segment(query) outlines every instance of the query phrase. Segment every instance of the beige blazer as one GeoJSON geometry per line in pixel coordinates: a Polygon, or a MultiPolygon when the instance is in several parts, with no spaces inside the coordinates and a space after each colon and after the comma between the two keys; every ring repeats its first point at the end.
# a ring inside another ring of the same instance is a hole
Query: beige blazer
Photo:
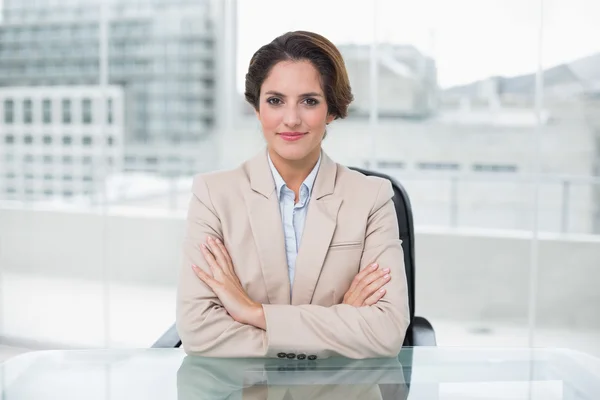
{"type": "Polygon", "coordinates": [[[177,295],[177,329],[186,353],[215,357],[277,357],[279,353],[313,355],[318,357],[343,356],[351,358],[395,357],[401,348],[409,322],[407,287],[402,250],[390,181],[375,177],[368,177],[335,163],[324,152],[309,203],[303,235],[297,258],[291,297],[281,215],[266,149],[236,169],[197,175],[193,183],[177,295]],[[215,294],[193,272],[190,265],[195,264],[210,273],[199,247],[209,234],[223,241],[233,261],[236,273],[249,296],[264,306],[267,331],[239,323],[230,317],[215,294]],[[340,304],[357,272],[376,261],[384,268],[390,268],[392,279],[388,282],[386,294],[375,306],[357,307],[340,304]]]}

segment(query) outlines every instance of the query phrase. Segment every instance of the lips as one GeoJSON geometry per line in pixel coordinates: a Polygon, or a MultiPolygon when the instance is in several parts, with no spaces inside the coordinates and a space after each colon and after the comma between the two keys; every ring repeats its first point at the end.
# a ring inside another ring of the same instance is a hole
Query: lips
{"type": "Polygon", "coordinates": [[[282,132],[278,134],[282,137],[281,138],[287,141],[294,141],[302,138],[305,134],[304,132],[282,132]]]}

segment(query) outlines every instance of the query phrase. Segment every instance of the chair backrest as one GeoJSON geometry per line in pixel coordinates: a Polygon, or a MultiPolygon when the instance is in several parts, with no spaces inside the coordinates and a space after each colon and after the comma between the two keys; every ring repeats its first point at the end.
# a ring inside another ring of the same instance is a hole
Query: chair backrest
{"type": "Polygon", "coordinates": [[[385,174],[355,167],[349,168],[368,176],[374,176],[386,179],[390,181],[394,192],[393,201],[396,209],[396,213],[399,227],[399,235],[401,240],[404,253],[404,262],[406,274],[409,298],[410,320],[413,321],[415,312],[415,253],[414,249],[415,237],[412,210],[409,197],[403,186],[393,178],[385,174]]]}

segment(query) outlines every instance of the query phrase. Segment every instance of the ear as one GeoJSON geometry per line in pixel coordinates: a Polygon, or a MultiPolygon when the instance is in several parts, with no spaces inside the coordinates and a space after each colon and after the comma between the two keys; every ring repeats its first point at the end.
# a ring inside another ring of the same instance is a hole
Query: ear
{"type": "Polygon", "coordinates": [[[336,117],[332,114],[328,114],[326,121],[326,124],[330,124],[335,118],[336,117]]]}

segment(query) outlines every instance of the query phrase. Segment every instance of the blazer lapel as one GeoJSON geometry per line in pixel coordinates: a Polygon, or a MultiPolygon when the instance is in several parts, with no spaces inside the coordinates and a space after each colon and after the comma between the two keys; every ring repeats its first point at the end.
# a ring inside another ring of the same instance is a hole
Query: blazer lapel
{"type": "Polygon", "coordinates": [[[275,190],[275,186],[266,153],[264,151],[246,163],[246,169],[249,176],[252,191],[246,193],[245,198],[249,219],[259,258],[270,304],[290,304],[290,287],[283,229],[278,200],[275,190]]]}
{"type": "Polygon", "coordinates": [[[295,267],[295,275],[292,292],[292,305],[310,304],[337,222],[337,215],[342,202],[341,198],[333,195],[337,170],[337,166],[323,151],[320,169],[317,175],[308,207],[307,215],[295,267]]]}

